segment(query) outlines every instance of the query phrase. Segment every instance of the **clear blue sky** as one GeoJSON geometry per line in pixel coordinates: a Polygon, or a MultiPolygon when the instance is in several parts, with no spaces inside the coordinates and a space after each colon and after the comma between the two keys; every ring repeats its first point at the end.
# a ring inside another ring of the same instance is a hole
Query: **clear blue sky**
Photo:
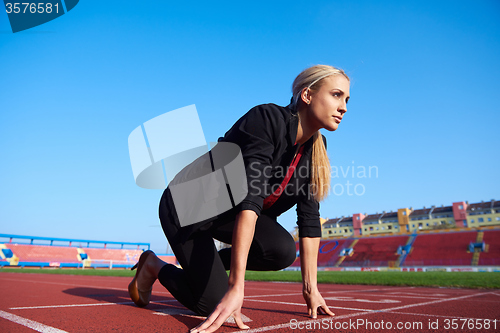
{"type": "MultiPolygon", "coordinates": [[[[156,216],[161,190],[145,190],[135,185],[128,155],[127,138],[132,130],[147,120],[171,110],[195,103],[207,141],[214,141],[251,107],[263,103],[288,104],[292,79],[304,68],[320,63],[342,67],[351,77],[351,98],[346,116],[337,132],[325,132],[331,163],[340,171],[333,182],[336,191],[321,205],[321,215],[328,218],[425,206],[499,199],[500,49],[500,1],[333,1],[171,2],[159,1],[81,1],[69,14],[37,27],[13,35],[5,11],[0,11],[0,153],[0,232],[17,234],[117,241],[151,242],[154,251],[165,252],[166,242],[156,216]],[[372,167],[371,177],[362,178],[358,171],[372,167]]],[[[296,223],[293,210],[281,216],[280,222],[290,231],[296,223]]]]}

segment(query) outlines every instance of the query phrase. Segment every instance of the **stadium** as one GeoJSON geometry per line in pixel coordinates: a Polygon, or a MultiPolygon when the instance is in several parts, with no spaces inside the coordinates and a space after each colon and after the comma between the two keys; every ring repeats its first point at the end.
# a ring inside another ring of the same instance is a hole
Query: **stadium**
{"type": "MultiPolygon", "coordinates": [[[[455,202],[450,206],[433,207],[420,209],[404,208],[398,209],[397,212],[386,212],[371,214],[355,214],[351,217],[343,217],[332,219],[322,219],[322,229],[323,239],[320,245],[318,260],[318,265],[326,270],[334,269],[345,270],[408,270],[427,271],[431,270],[466,271],[500,271],[500,202],[492,200],[478,203],[455,202]]],[[[292,266],[297,268],[300,264],[297,260],[292,266]]],[[[297,238],[297,232],[293,235],[297,238]]]]}

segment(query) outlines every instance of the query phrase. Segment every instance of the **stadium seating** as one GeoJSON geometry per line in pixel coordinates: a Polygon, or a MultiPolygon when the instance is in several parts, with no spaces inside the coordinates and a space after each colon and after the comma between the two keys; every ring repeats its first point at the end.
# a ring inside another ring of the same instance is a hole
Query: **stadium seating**
{"type": "Polygon", "coordinates": [[[385,266],[391,266],[395,264],[399,256],[397,253],[398,247],[406,244],[409,236],[388,236],[386,237],[380,237],[360,238],[356,244],[355,244],[353,253],[351,256],[347,256],[340,266],[344,267],[362,267],[385,266]]]}
{"type": "Polygon", "coordinates": [[[468,232],[436,233],[430,234],[419,234],[416,238],[413,244],[412,251],[407,257],[402,266],[434,266],[439,265],[454,266],[458,266],[462,265],[467,266],[471,265],[473,254],[468,252],[468,247],[470,243],[476,241],[477,231],[470,231],[468,232]]]}
{"type": "MultiPolygon", "coordinates": [[[[334,266],[337,261],[338,261],[341,250],[349,246],[354,240],[349,238],[350,239],[326,240],[322,240],[320,243],[318,257],[318,266],[321,267],[334,266]]],[[[298,257],[299,253],[299,244],[297,241],[296,246],[297,254],[297,258],[291,266],[294,267],[300,267],[300,261],[298,257]]]]}
{"type": "Polygon", "coordinates": [[[487,252],[480,252],[479,265],[500,265],[500,230],[490,230],[484,232],[483,240],[486,245],[487,252]]]}
{"type": "Polygon", "coordinates": [[[138,261],[140,256],[143,251],[142,250],[120,249],[94,248],[82,248],[81,250],[88,256],[88,260],[90,260],[91,266],[96,267],[102,266],[103,267],[108,267],[110,264],[114,267],[127,267],[132,266],[138,261]]]}
{"type": "Polygon", "coordinates": [[[19,266],[59,266],[59,264],[78,264],[78,252],[76,247],[36,245],[24,244],[14,244],[6,243],[5,247],[11,250],[13,254],[19,258],[19,266]]]}
{"type": "Polygon", "coordinates": [[[318,257],[318,266],[334,266],[338,260],[340,255],[341,250],[347,247],[352,243],[353,239],[340,239],[338,240],[333,240],[322,242],[324,244],[320,244],[319,252],[318,257]]]}
{"type": "MultiPolygon", "coordinates": [[[[11,251],[18,261],[17,265],[22,267],[29,266],[45,267],[49,266],[64,267],[82,267],[83,263],[82,259],[87,259],[85,267],[110,267],[110,265],[116,268],[120,267],[127,268],[133,266],[138,260],[142,250],[121,249],[99,248],[82,248],[66,246],[57,246],[5,243],[4,248],[11,251]]],[[[6,260],[2,260],[1,266],[12,265],[6,260]]]]}

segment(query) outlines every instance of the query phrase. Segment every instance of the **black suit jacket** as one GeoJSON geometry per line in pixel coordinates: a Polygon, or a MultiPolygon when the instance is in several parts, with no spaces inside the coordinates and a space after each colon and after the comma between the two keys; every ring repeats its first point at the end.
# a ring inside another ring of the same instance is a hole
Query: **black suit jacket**
{"type": "MultiPolygon", "coordinates": [[[[312,138],[305,143],[302,156],[289,182],[276,202],[269,208],[263,210],[263,203],[265,198],[274,192],[281,183],[299,148],[295,143],[298,127],[298,117],[295,111],[290,106],[284,107],[273,104],[265,104],[254,107],[241,117],[223,137],[219,138],[218,142],[229,142],[237,144],[240,148],[245,165],[248,187],[248,194],[242,202],[232,209],[216,217],[194,224],[182,227],[178,236],[184,240],[197,230],[206,230],[215,224],[219,225],[234,221],[236,214],[242,210],[249,210],[275,218],[297,204],[297,222],[300,237],[321,237],[321,228],[319,210],[319,204],[309,191],[312,147],[312,138]]],[[[175,222],[179,225],[171,196],[167,187],[160,204],[167,208],[175,222]]]]}

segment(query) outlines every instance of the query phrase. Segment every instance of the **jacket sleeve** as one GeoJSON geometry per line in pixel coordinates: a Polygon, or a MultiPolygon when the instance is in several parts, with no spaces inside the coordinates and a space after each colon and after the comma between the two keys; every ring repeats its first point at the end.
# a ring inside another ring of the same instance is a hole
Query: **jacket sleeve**
{"type": "Polygon", "coordinates": [[[264,198],[270,194],[267,187],[276,147],[279,146],[286,136],[286,122],[280,112],[267,105],[260,105],[253,108],[238,121],[226,134],[223,140],[236,143],[240,147],[245,166],[248,188],[248,193],[246,197],[238,206],[239,210],[251,210],[260,215],[263,205],[264,198]]]}
{"type": "Polygon", "coordinates": [[[305,197],[298,201],[297,206],[297,223],[299,231],[299,237],[321,237],[321,227],[319,211],[319,203],[312,197],[310,198],[305,197]]]}

